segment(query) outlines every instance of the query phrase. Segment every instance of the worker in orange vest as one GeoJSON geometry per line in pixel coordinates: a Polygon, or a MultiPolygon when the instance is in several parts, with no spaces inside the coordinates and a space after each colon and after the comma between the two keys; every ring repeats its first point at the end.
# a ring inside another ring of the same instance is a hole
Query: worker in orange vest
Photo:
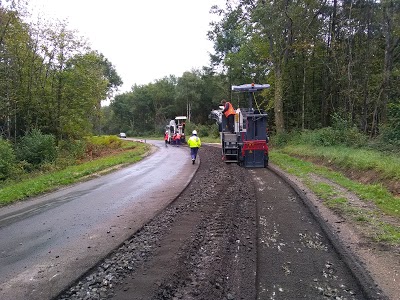
{"type": "Polygon", "coordinates": [[[168,144],[167,146],[168,142],[168,137],[169,139],[168,131],[165,131],[164,138],[165,143],[165,147],[168,147],[168,144]]]}
{"type": "Polygon", "coordinates": [[[221,103],[224,107],[224,108],[222,112],[225,116],[227,119],[227,124],[228,130],[232,133],[234,133],[234,121],[235,111],[231,103],[223,99],[221,103]]]}
{"type": "Polygon", "coordinates": [[[181,135],[178,131],[176,134],[176,144],[178,148],[181,143],[181,135]]]}

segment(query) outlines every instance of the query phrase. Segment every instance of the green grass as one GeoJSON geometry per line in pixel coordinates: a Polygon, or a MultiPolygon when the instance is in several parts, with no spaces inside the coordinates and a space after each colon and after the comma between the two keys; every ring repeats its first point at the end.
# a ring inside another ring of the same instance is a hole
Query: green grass
{"type": "Polygon", "coordinates": [[[330,163],[333,163],[340,167],[350,169],[355,169],[359,171],[373,170],[379,173],[384,179],[400,180],[400,157],[397,155],[391,155],[367,149],[357,149],[340,146],[332,147],[318,147],[306,145],[292,145],[282,148],[281,152],[291,155],[298,155],[304,157],[308,157],[321,158],[330,163]]]}
{"type": "Polygon", "coordinates": [[[204,143],[220,143],[221,141],[219,137],[218,138],[208,137],[209,136],[205,137],[201,137],[200,135],[201,142],[204,143]]]}
{"type": "MultiPolygon", "coordinates": [[[[358,223],[365,223],[373,229],[371,234],[373,239],[377,241],[383,241],[394,244],[400,244],[400,228],[377,220],[376,216],[382,213],[396,217],[400,217],[400,199],[394,196],[385,188],[379,184],[363,184],[351,180],[339,172],[333,171],[326,167],[314,164],[310,162],[299,159],[290,155],[299,155],[303,156],[308,147],[296,147],[286,148],[282,150],[276,149],[270,152],[270,160],[275,164],[285,171],[298,177],[317,195],[323,200],[325,205],[330,208],[341,213],[345,214],[358,223]],[[379,211],[369,211],[362,209],[351,207],[346,198],[336,192],[334,188],[327,183],[321,182],[316,182],[311,179],[313,174],[321,176],[343,187],[357,195],[362,201],[374,203],[379,211]]],[[[351,163],[351,169],[357,172],[361,172],[365,171],[366,167],[373,168],[375,172],[385,173],[384,177],[397,178],[399,165],[397,157],[386,157],[384,164],[381,162],[382,156],[352,149],[337,148],[333,151],[334,147],[329,147],[330,151],[313,151],[309,151],[306,156],[330,159],[336,163],[345,162],[350,169],[349,157],[352,157],[355,161],[351,163]],[[383,165],[391,164],[393,165],[389,171],[382,170],[383,165]],[[345,158],[340,158],[341,153],[345,158]],[[367,163],[368,159],[373,160],[367,163]],[[322,152],[326,156],[321,156],[322,152]],[[360,154],[360,158],[355,154],[360,154]]]]}
{"type": "Polygon", "coordinates": [[[377,235],[376,233],[375,240],[387,242],[393,244],[399,244],[400,242],[400,233],[399,228],[392,226],[392,225],[380,222],[378,226],[379,230],[380,230],[377,235]]]}
{"type": "MultiPolygon", "coordinates": [[[[149,150],[149,145],[141,143],[134,143],[135,147],[130,150],[97,159],[77,165],[71,166],[59,171],[54,171],[41,175],[37,175],[30,178],[24,179],[18,182],[9,182],[0,188],[0,206],[5,205],[50,191],[62,186],[68,185],[83,180],[94,173],[104,171],[117,165],[124,165],[134,163],[142,159],[143,155],[149,150]]],[[[132,142],[125,142],[123,148],[128,149],[132,148],[132,142]]]]}
{"type": "Polygon", "coordinates": [[[346,198],[342,197],[336,197],[331,199],[330,199],[325,202],[326,206],[333,209],[339,209],[343,212],[348,205],[348,201],[346,198]]]}
{"type": "Polygon", "coordinates": [[[320,182],[315,183],[308,180],[307,181],[309,185],[316,194],[322,198],[327,199],[329,199],[335,197],[337,193],[336,192],[332,186],[326,183],[320,182]]]}
{"type": "MultiPolygon", "coordinates": [[[[276,164],[286,171],[305,180],[309,178],[311,174],[317,174],[325,177],[353,192],[364,201],[372,201],[385,213],[396,216],[400,216],[400,199],[394,196],[385,188],[379,184],[364,184],[353,181],[338,172],[333,171],[323,166],[318,166],[310,162],[301,160],[275,149],[270,153],[271,161],[276,164]]],[[[363,169],[358,169],[354,164],[353,169],[362,173],[363,169]]]]}

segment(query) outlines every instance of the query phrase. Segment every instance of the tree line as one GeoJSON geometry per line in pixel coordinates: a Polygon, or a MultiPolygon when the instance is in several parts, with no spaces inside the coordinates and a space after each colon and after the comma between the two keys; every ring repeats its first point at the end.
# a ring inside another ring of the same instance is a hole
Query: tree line
{"type": "Polygon", "coordinates": [[[217,107],[223,98],[230,99],[235,107],[245,106],[242,96],[231,92],[230,86],[246,83],[269,83],[271,88],[257,95],[257,105],[270,114],[269,129],[278,133],[328,127],[339,119],[372,137],[385,132],[389,138],[400,140],[400,45],[400,1],[389,0],[227,0],[224,7],[212,6],[211,13],[219,16],[218,21],[211,22],[208,37],[213,43],[215,52],[210,55],[210,65],[183,73],[181,77],[171,75],[144,85],[134,85],[129,92],[112,96],[122,82],[112,64],[101,54],[91,49],[62,23],[52,24],[27,25],[20,20],[17,9],[12,10],[2,7],[0,11],[0,134],[8,139],[17,138],[33,128],[53,135],[58,139],[78,138],[88,134],[113,134],[123,131],[133,135],[161,133],[168,121],[178,115],[186,115],[192,123],[207,124],[209,112],[217,107]],[[111,105],[100,108],[100,101],[110,97],[111,105]]]}
{"type": "Polygon", "coordinates": [[[230,83],[254,81],[266,81],[271,84],[273,94],[267,106],[273,108],[273,115],[276,132],[282,132],[293,129],[312,129],[330,126],[335,115],[357,126],[364,133],[375,136],[388,127],[396,130],[399,136],[400,106],[400,2],[396,0],[245,0],[232,1],[227,0],[225,8],[213,7],[213,12],[221,17],[221,21],[213,23],[208,37],[214,42],[215,53],[212,57],[213,65],[222,67],[230,83]]]}
{"type": "Polygon", "coordinates": [[[331,126],[339,119],[372,137],[385,132],[390,138],[400,140],[400,2],[387,0],[306,0],[258,0],[227,0],[225,7],[212,6],[211,12],[221,18],[211,24],[208,36],[214,45],[214,52],[210,57],[210,65],[199,71],[185,73],[181,78],[166,78],[144,86],[136,86],[127,94],[116,97],[111,107],[116,118],[115,124],[124,124],[127,130],[149,131],[159,129],[167,118],[190,111],[196,117],[195,122],[204,122],[211,107],[216,108],[222,98],[231,99],[235,106],[240,105],[240,96],[230,93],[230,86],[251,82],[271,84],[271,89],[259,95],[258,104],[270,114],[270,129],[279,133],[296,130],[317,129],[331,126]]]}
{"type": "Polygon", "coordinates": [[[86,135],[90,135],[101,123],[101,101],[112,95],[122,82],[111,62],[100,53],[91,49],[84,38],[77,35],[76,31],[69,30],[66,23],[59,21],[51,23],[40,19],[35,22],[28,23],[24,21],[27,13],[24,6],[17,1],[3,4],[0,0],[0,136],[14,142],[31,130],[39,130],[44,133],[53,135],[58,140],[78,139],[86,135]]]}

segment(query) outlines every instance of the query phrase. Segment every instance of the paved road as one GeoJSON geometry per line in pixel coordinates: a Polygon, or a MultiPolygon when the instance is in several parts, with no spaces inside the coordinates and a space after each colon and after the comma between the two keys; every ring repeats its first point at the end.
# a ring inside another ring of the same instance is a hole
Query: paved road
{"type": "Polygon", "coordinates": [[[164,147],[163,141],[146,141],[156,145],[156,153],[133,165],[107,175],[66,188],[50,194],[0,209],[0,299],[49,299],[55,296],[66,286],[70,284],[138,230],[148,221],[168,205],[183,189],[189,182],[198,165],[191,165],[189,153],[186,147],[164,147]]]}

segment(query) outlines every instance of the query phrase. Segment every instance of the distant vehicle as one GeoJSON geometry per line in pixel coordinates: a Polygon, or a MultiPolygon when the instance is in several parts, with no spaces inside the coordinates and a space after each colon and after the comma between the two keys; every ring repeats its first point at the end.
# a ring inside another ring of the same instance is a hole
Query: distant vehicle
{"type": "Polygon", "coordinates": [[[119,137],[122,138],[126,138],[126,134],[122,132],[120,134],[119,132],[119,137]]]}

